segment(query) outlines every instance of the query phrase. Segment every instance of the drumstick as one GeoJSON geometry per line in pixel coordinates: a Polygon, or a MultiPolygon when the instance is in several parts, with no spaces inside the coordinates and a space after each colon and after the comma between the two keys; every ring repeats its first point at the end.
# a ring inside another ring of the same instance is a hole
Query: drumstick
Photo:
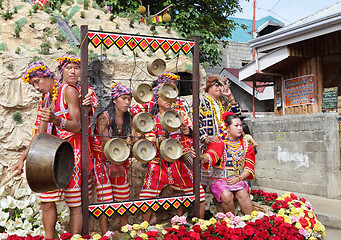
{"type": "Polygon", "coordinates": [[[6,176],[6,178],[0,183],[0,187],[4,186],[6,184],[16,175],[18,175],[16,174],[20,171],[19,170],[15,170],[15,171],[10,174],[11,175],[6,176]]]}

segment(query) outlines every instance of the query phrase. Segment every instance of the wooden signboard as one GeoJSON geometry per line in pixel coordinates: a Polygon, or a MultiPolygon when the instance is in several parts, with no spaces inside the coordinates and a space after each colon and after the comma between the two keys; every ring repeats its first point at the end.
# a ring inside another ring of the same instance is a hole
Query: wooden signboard
{"type": "Polygon", "coordinates": [[[322,112],[335,112],[337,108],[338,94],[338,87],[332,87],[330,88],[324,88],[323,91],[322,108],[322,112]]]}
{"type": "Polygon", "coordinates": [[[290,79],[284,80],[284,91],[285,103],[285,107],[299,106],[300,105],[314,104],[315,100],[314,97],[315,93],[314,78],[314,74],[310,75],[302,76],[290,79]]]}

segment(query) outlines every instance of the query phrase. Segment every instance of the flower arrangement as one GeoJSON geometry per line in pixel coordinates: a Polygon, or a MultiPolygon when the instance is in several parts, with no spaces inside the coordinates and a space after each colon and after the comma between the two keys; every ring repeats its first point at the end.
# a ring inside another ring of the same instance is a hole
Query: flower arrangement
{"type": "Polygon", "coordinates": [[[34,235],[42,235],[44,231],[40,215],[41,213],[40,206],[37,199],[37,195],[31,192],[30,188],[20,189],[16,190],[12,197],[5,189],[3,185],[0,189],[0,231],[5,232],[10,235],[15,234],[19,236],[25,236],[29,234],[34,235]]]}
{"type": "Polygon", "coordinates": [[[271,206],[272,210],[268,214],[258,211],[253,211],[251,215],[239,216],[235,216],[231,213],[218,213],[209,220],[205,220],[194,218],[192,220],[192,225],[187,222],[185,217],[174,216],[171,221],[172,227],[164,229],[161,225],[150,226],[146,221],[140,224],[128,225],[122,227],[122,231],[126,234],[126,239],[142,240],[175,239],[184,239],[188,240],[193,239],[230,239],[234,240],[243,239],[254,239],[258,240],[265,239],[275,240],[284,239],[308,239],[310,240],[323,239],[325,233],[325,229],[321,222],[318,221],[310,203],[302,198],[298,199],[294,193],[287,193],[280,197],[273,193],[266,193],[262,191],[257,192],[253,191],[254,199],[264,204],[271,206]]]}
{"type": "MultiPolygon", "coordinates": [[[[39,196],[31,191],[29,187],[17,189],[11,194],[5,190],[4,185],[0,189],[0,233],[1,231],[0,239],[40,239],[45,233],[42,221],[42,212],[40,209],[40,205],[39,196]]],[[[65,231],[60,223],[69,221],[69,215],[68,208],[61,203],[57,203],[58,217],[56,227],[56,231],[59,235],[65,231]]]]}
{"type": "MultiPolygon", "coordinates": [[[[294,193],[286,193],[280,197],[274,193],[266,193],[262,190],[254,191],[251,192],[254,201],[260,204],[264,204],[270,207],[269,213],[265,213],[260,211],[253,211],[250,215],[240,216],[236,216],[231,213],[216,213],[215,216],[207,220],[192,218],[192,224],[188,223],[185,216],[174,216],[171,220],[172,227],[166,228],[159,224],[152,226],[147,222],[136,224],[123,226],[121,230],[125,235],[125,240],[158,240],[162,239],[169,240],[182,239],[186,240],[195,239],[199,240],[204,239],[214,240],[223,239],[237,240],[241,239],[248,240],[246,239],[260,240],[264,239],[275,240],[286,239],[301,240],[305,239],[312,240],[317,240],[322,239],[325,235],[325,228],[321,222],[317,219],[312,206],[309,201],[303,198],[298,198],[294,193]]],[[[16,200],[0,187],[0,196],[7,198],[0,203],[1,208],[0,227],[7,232],[0,234],[0,239],[21,240],[39,240],[43,239],[44,232],[42,231],[42,226],[38,218],[40,211],[34,211],[33,209],[37,209],[36,201],[27,201],[27,203],[17,202],[15,201],[25,201],[26,198],[35,198],[29,189],[16,191],[15,196],[18,200],[16,200]],[[25,227],[21,224],[16,225],[12,223],[11,227],[7,228],[8,221],[13,221],[25,223],[28,222],[32,224],[25,227]],[[29,210],[25,213],[28,208],[32,209],[33,213],[29,210]]],[[[98,234],[82,236],[77,234],[64,233],[60,235],[60,239],[65,240],[110,240],[114,237],[114,232],[108,231],[103,237],[98,234]]],[[[67,220],[68,214],[59,214],[59,218],[64,217],[63,221],[67,220]]]]}

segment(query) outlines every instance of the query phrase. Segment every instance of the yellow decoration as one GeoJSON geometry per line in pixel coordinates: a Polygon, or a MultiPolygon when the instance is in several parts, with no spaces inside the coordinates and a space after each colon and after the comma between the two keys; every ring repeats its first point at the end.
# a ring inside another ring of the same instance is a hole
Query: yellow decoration
{"type": "Polygon", "coordinates": [[[35,67],[31,69],[28,71],[27,70],[27,74],[23,77],[25,78],[22,78],[23,82],[25,83],[29,82],[30,76],[31,73],[36,71],[40,69],[45,70],[46,70],[46,66],[38,66],[36,67],[35,67]]]}
{"type": "Polygon", "coordinates": [[[163,73],[162,75],[168,78],[176,80],[180,80],[180,76],[178,75],[166,73],[163,73]]]}
{"type": "Polygon", "coordinates": [[[140,14],[144,14],[146,12],[146,8],[145,7],[141,5],[138,9],[138,10],[140,14]]]}
{"type": "Polygon", "coordinates": [[[167,14],[164,14],[162,18],[163,20],[163,21],[167,23],[171,21],[171,17],[170,14],[166,13],[167,14]]]}
{"type": "Polygon", "coordinates": [[[222,103],[220,99],[218,99],[218,103],[220,110],[220,115],[218,118],[217,114],[213,101],[212,97],[208,95],[207,94],[208,99],[210,102],[211,107],[218,126],[220,126],[222,122],[223,108],[222,103]]]}
{"type": "Polygon", "coordinates": [[[65,56],[66,57],[61,57],[56,59],[56,61],[60,64],[62,61],[67,60],[68,62],[72,62],[79,63],[81,62],[81,59],[77,57],[73,58],[72,58],[65,56]]]}

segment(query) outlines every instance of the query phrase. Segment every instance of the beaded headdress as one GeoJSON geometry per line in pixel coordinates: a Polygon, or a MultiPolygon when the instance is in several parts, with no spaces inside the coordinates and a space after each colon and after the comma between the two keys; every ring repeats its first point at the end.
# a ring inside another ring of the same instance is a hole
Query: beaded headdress
{"type": "Polygon", "coordinates": [[[55,73],[48,68],[42,61],[35,61],[29,65],[25,71],[24,76],[22,79],[24,83],[30,82],[29,81],[29,79],[33,77],[40,77],[42,78],[51,77],[54,79],[56,79],[56,77],[55,73]]]}
{"type": "Polygon", "coordinates": [[[113,100],[117,99],[117,98],[122,96],[125,95],[132,95],[132,90],[128,87],[124,85],[120,84],[118,84],[114,83],[111,88],[111,94],[113,98],[113,100]]]}

